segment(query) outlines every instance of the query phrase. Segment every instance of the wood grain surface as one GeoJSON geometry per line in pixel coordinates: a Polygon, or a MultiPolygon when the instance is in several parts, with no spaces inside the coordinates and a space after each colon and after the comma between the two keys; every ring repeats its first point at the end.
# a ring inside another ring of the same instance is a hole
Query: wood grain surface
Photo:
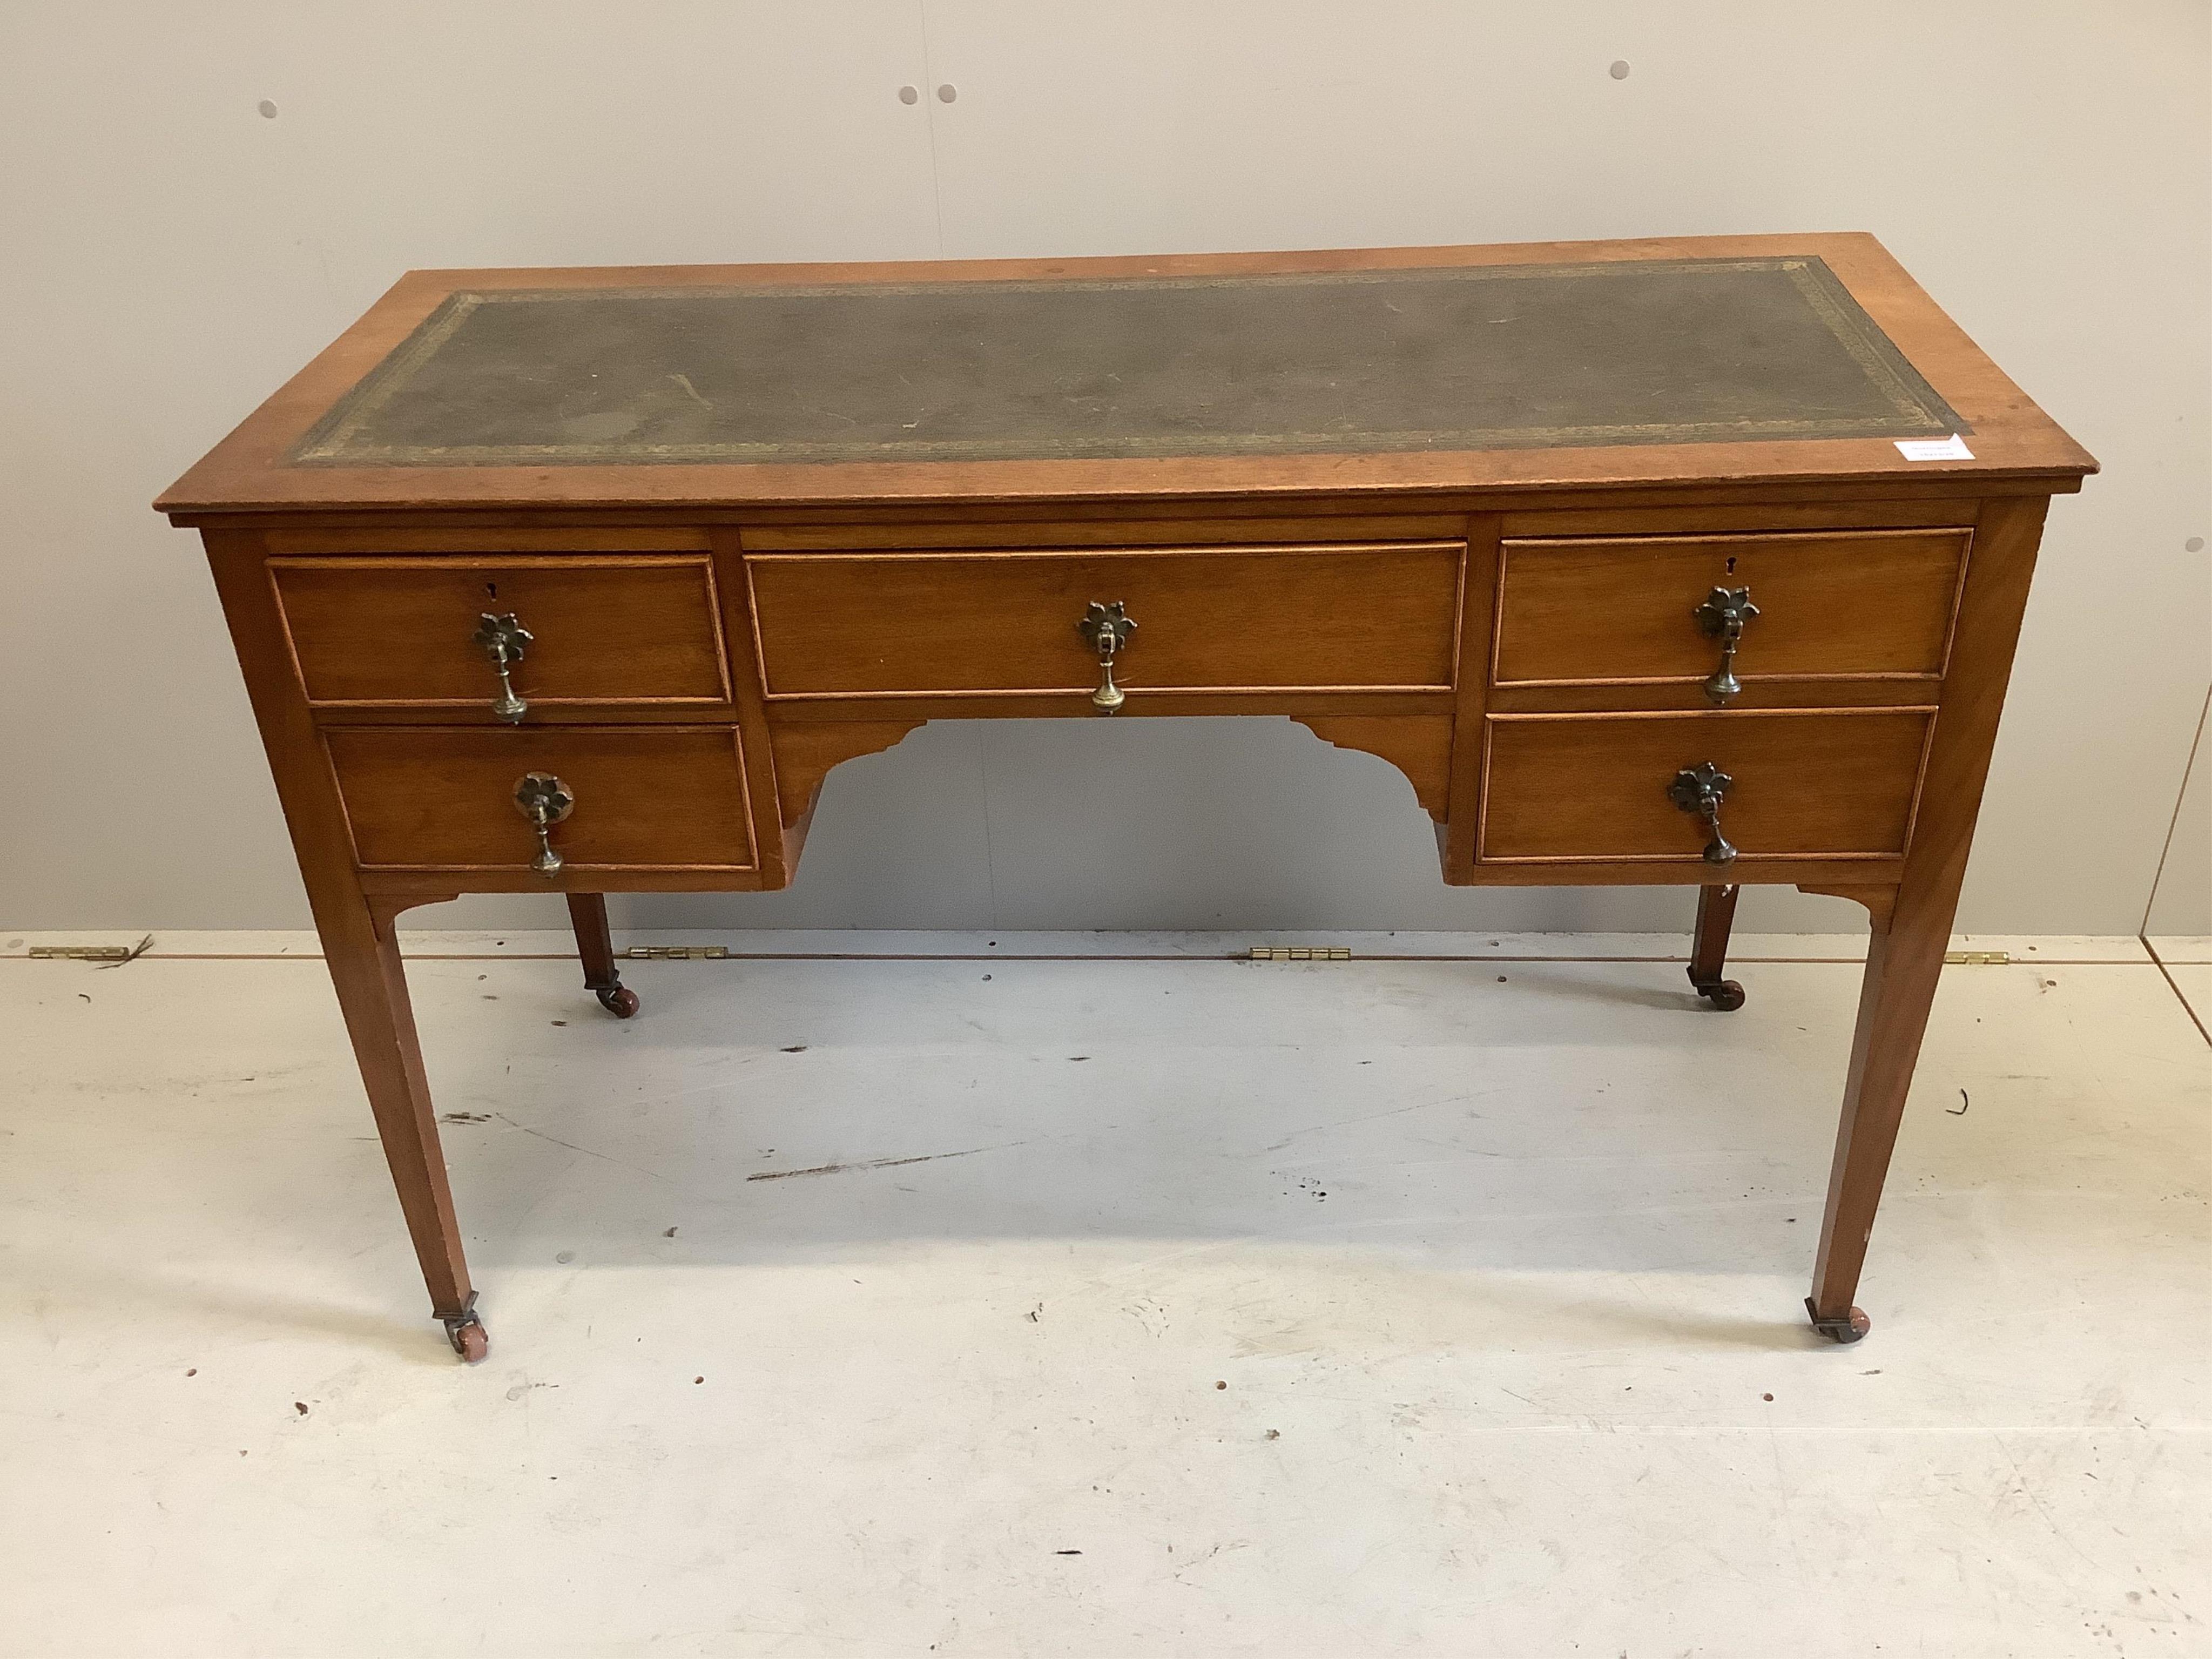
{"type": "Polygon", "coordinates": [[[623,557],[279,558],[270,562],[296,664],[310,702],[319,706],[457,705],[488,709],[499,689],[490,662],[472,638],[484,614],[512,614],[532,636],[523,661],[511,670],[514,689],[538,715],[574,704],[672,703],[726,705],[729,695],[711,565],[706,556],[623,557]]]}
{"type": "Polygon", "coordinates": [[[1969,537],[1965,531],[1904,531],[1821,535],[1637,538],[1504,542],[1492,678],[1500,685],[1624,684],[1704,680],[1718,666],[1720,647],[1693,614],[1714,588],[1747,589],[1759,612],[1745,627],[1734,671],[1746,684],[1772,680],[1858,678],[1933,679],[1941,674],[1969,537]]]}
{"type": "Polygon", "coordinates": [[[1482,860],[1650,860],[1671,862],[1711,878],[1700,856],[1708,838],[1700,819],[1675,807],[1666,791],[1678,772],[1711,761],[1734,779],[1721,813],[1724,834],[1749,859],[1902,855],[1906,847],[1931,710],[1809,712],[1734,713],[1595,716],[1493,716],[1490,720],[1480,848],[1482,860]]]}
{"type": "Polygon", "coordinates": [[[748,557],[760,651],[769,697],[1088,691],[1098,684],[1097,655],[1077,629],[1091,603],[1124,602],[1137,628],[1117,659],[1115,678],[1133,698],[1155,690],[1267,689],[1448,690],[1453,684],[1461,545],[1432,544],[1071,553],[752,555],[748,557]]]}
{"type": "Polygon", "coordinates": [[[550,833],[572,875],[647,869],[749,870],[757,863],[739,744],[732,728],[600,727],[544,731],[347,727],[325,733],[359,863],[367,869],[453,872],[527,870],[538,849],[537,836],[513,802],[516,785],[527,772],[552,773],[568,785],[576,797],[573,814],[550,833]]]}

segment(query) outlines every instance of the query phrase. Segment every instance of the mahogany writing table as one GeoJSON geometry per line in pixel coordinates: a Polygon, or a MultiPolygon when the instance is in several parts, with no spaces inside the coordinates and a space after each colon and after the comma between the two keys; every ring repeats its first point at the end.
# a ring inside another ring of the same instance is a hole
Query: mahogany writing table
{"type": "Polygon", "coordinates": [[[465,1358],[485,1353],[395,938],[399,912],[465,892],[560,890],[568,896],[587,985],[621,1018],[638,1008],[615,974],[605,892],[775,889],[788,883],[827,771],[939,717],[1284,715],[1396,766],[1436,825],[1443,879],[1453,884],[1675,884],[1700,889],[1692,985],[1723,1010],[1743,1000],[1723,966],[1737,889],[1771,882],[1858,900],[1874,927],[1811,1296],[1812,1322],[1839,1342],[1866,1331],[1853,1297],[1954,914],[2049,496],[2075,490],[2096,464],[2022,394],[1867,235],[1796,236],[1060,261],[412,272],[156,503],[203,534],[380,1133],[437,1316],[465,1358]]]}

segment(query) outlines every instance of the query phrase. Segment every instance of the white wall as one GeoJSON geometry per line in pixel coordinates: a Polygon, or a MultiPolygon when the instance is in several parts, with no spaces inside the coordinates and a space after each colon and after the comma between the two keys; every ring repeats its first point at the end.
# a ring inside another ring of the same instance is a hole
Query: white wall
{"type": "MultiPolygon", "coordinates": [[[[626,8],[555,0],[307,4],[4,0],[0,35],[0,921],[26,927],[295,926],[306,908],[197,542],[145,510],[156,491],[410,266],[1042,254],[1850,228],[1872,229],[2015,378],[2106,463],[2106,474],[2055,507],[1963,910],[1980,931],[2132,932],[2143,916],[2212,668],[2212,589],[2201,538],[2211,533],[2212,15],[2200,0],[1873,0],[1822,9],[1720,0],[1561,4],[1046,0],[667,0],[626,8]]],[[[633,900],[631,918],[662,925],[1674,927],[1687,915],[1679,893],[1444,891],[1411,792],[1377,760],[1330,749],[1287,723],[1067,722],[940,725],[833,775],[798,886],[785,895],[633,900]]],[[[1747,926],[1850,925],[1846,908],[1787,893],[1756,896],[1747,926]]],[[[476,899],[451,919],[555,920],[548,901],[476,899]]],[[[2165,932],[2212,933],[2210,896],[2160,906],[2165,932]]],[[[2174,859],[2212,867],[2212,846],[2176,845],[2174,859]]]]}

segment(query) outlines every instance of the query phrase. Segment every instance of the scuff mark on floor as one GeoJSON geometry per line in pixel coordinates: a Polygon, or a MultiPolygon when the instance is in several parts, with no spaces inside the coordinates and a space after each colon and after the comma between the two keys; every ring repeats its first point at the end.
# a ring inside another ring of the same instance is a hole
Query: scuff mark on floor
{"type": "Polygon", "coordinates": [[[962,1158],[1027,1144],[1022,1141],[942,1153],[830,1164],[796,1170],[757,1171],[746,1176],[749,1182],[905,1166],[931,1161],[962,1158]]]}
{"type": "Polygon", "coordinates": [[[1183,1582],[1185,1574],[1227,1553],[1231,1553],[1249,1547],[1248,1541],[1241,1540],[1216,1545],[1174,1569],[1168,1576],[1178,1582],[1183,1582]]]}
{"type": "Polygon", "coordinates": [[[656,1180],[665,1181],[668,1178],[656,1171],[560,1139],[518,1122],[504,1112],[494,1114],[498,1120],[523,1133],[568,1150],[599,1159],[656,1180]]]}
{"type": "Polygon", "coordinates": [[[1285,1148],[1293,1141],[1307,1135],[1446,1106],[1459,1104],[1497,1093],[1496,1089],[1464,1092],[1437,1100],[1418,1102],[1375,1113],[1331,1121],[1293,1130],[1277,1141],[1261,1149],[1263,1152],[1273,1152],[1285,1148]]]}

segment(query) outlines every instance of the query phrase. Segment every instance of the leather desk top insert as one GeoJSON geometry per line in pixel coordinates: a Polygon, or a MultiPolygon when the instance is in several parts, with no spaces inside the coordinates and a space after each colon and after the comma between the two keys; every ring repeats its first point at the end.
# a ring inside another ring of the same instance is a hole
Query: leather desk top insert
{"type": "Polygon", "coordinates": [[[455,291],[293,452],[302,462],[396,465],[1129,457],[1730,441],[1750,436],[1942,437],[1962,424],[1815,258],[1534,264],[1204,277],[608,289],[475,289],[455,291]]]}
{"type": "Polygon", "coordinates": [[[825,775],[936,717],[1285,715],[1395,765],[1434,823],[1446,883],[1676,884],[1698,890],[1690,988],[1721,1011],[1744,1000],[1723,969],[1736,891],[1747,882],[1790,883],[1863,902],[1875,929],[1808,1312],[1821,1334],[1850,1342],[1869,1328],[1852,1300],[1956,901],[2045,509],[2095,464],[1991,364],[1869,236],[1802,236],[1085,260],[411,273],[156,503],[203,534],[432,1306],[465,1358],[485,1352],[395,941],[398,913],[468,890],[564,891],[588,988],[619,1018],[639,1011],[617,972],[602,896],[608,890],[768,889],[787,884],[825,775]]]}

